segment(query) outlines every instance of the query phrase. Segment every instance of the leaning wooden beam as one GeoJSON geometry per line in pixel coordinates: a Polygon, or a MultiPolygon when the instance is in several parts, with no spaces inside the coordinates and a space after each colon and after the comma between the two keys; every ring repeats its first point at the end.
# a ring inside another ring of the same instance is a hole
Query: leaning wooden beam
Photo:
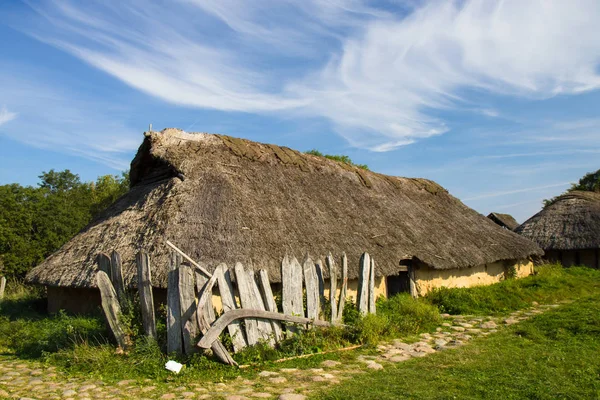
{"type": "Polygon", "coordinates": [[[369,254],[365,252],[360,258],[359,279],[358,285],[357,302],[359,312],[363,315],[367,313],[368,309],[368,293],[369,285],[370,263],[370,258],[369,254]]]}
{"type": "MultiPolygon", "coordinates": [[[[151,278],[151,272],[149,255],[146,253],[140,252],[136,255],[137,273],[137,281],[140,300],[142,320],[144,332],[146,336],[156,339],[157,338],[153,296],[151,278]]],[[[120,256],[118,264],[120,265],[120,256]]]]}
{"type": "Polygon", "coordinates": [[[166,244],[170,247],[182,257],[188,261],[191,265],[201,272],[209,279],[212,275],[209,271],[196,262],[181,250],[169,241],[167,239],[166,244]]]}
{"type": "Polygon", "coordinates": [[[306,297],[307,301],[306,308],[307,312],[306,316],[311,319],[318,319],[320,308],[320,299],[319,294],[318,281],[315,264],[308,254],[303,263],[303,269],[306,292],[306,297]]]}
{"type": "Polygon", "coordinates": [[[368,307],[369,313],[374,314],[376,313],[375,294],[375,288],[374,284],[375,276],[375,260],[371,256],[370,260],[369,283],[369,290],[368,307]]]}
{"type": "Polygon", "coordinates": [[[217,340],[222,331],[233,321],[243,318],[252,318],[269,319],[300,324],[311,324],[318,326],[328,327],[334,325],[328,321],[314,320],[308,318],[292,316],[260,310],[243,309],[239,309],[223,313],[205,334],[198,344],[199,347],[204,348],[209,348],[215,340],[217,340]]]}
{"type": "MultiPolygon", "coordinates": [[[[252,308],[253,304],[252,298],[253,294],[249,284],[248,277],[242,264],[238,262],[236,263],[234,268],[241,306],[244,308],[252,308]]],[[[245,322],[246,337],[249,345],[253,345],[257,344],[260,338],[260,335],[258,331],[258,321],[255,319],[247,319],[245,322]]]]}
{"type": "MultiPolygon", "coordinates": [[[[228,365],[237,365],[237,363],[231,356],[223,344],[219,341],[217,336],[211,343],[207,348],[210,347],[217,358],[222,362],[228,365]]],[[[205,313],[199,313],[199,324],[200,324],[199,328],[203,335],[210,330],[210,324],[207,319],[205,313]]]]}
{"type": "Polygon", "coordinates": [[[340,290],[340,294],[338,304],[338,309],[336,322],[339,322],[343,320],[343,316],[346,300],[347,295],[348,279],[348,263],[346,253],[345,255],[345,251],[342,255],[342,266],[341,277],[342,285],[340,290]]]}
{"type": "Polygon", "coordinates": [[[333,257],[330,252],[326,258],[326,262],[329,270],[330,280],[330,294],[329,292],[330,297],[331,315],[331,321],[334,322],[338,321],[337,312],[338,311],[337,306],[336,298],[337,290],[337,269],[333,257]]]}
{"type": "Polygon", "coordinates": [[[114,250],[113,250],[111,254],[110,266],[111,272],[111,279],[119,300],[119,302],[122,308],[128,308],[128,303],[126,297],[125,289],[122,271],[122,266],[120,254],[114,250]]]}
{"type": "MultiPolygon", "coordinates": [[[[274,298],[267,271],[265,270],[260,270],[259,273],[260,286],[261,292],[265,306],[267,311],[272,312],[278,312],[277,305],[274,298]]],[[[275,338],[277,342],[281,341],[282,337],[282,330],[281,325],[279,321],[271,321],[275,338]]],[[[231,323],[228,327],[232,325],[231,323]]]]}
{"type": "MultiPolygon", "coordinates": [[[[223,274],[219,275],[218,282],[219,291],[223,307],[223,311],[226,312],[237,309],[237,307],[235,299],[233,286],[231,278],[231,271],[225,267],[223,269],[223,274]]],[[[233,348],[236,353],[240,351],[247,346],[247,344],[239,322],[233,322],[227,326],[232,342],[233,348]]]]}
{"type": "Polygon", "coordinates": [[[1,301],[4,297],[5,290],[6,286],[6,277],[2,276],[1,278],[0,276],[0,299],[1,301]]]}
{"type": "Polygon", "coordinates": [[[128,345],[125,335],[120,322],[121,310],[115,290],[107,274],[103,271],[98,271],[96,275],[96,282],[101,294],[102,307],[108,323],[111,330],[119,347],[126,349],[128,345]]]}
{"type": "Polygon", "coordinates": [[[181,317],[181,312],[179,290],[179,271],[178,271],[181,259],[181,256],[175,253],[172,253],[170,268],[168,275],[167,298],[167,352],[181,354],[182,352],[182,340],[181,317]]]}

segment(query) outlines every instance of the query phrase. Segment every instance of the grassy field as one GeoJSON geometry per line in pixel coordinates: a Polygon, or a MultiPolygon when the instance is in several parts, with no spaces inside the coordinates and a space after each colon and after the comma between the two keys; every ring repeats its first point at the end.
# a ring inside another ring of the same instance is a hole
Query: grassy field
{"type": "Polygon", "coordinates": [[[380,371],[363,375],[314,396],[320,399],[431,399],[600,399],[600,295],[596,292],[593,297],[587,297],[565,305],[493,335],[473,341],[469,346],[437,353],[425,358],[414,359],[380,371]]]}
{"type": "MultiPolygon", "coordinates": [[[[439,312],[492,315],[505,313],[530,306],[532,301],[543,303],[584,298],[593,294],[600,296],[600,271],[583,268],[564,269],[557,266],[543,266],[536,276],[518,280],[508,280],[492,286],[464,289],[443,289],[417,301],[406,295],[378,301],[378,315],[361,318],[347,306],[344,320],[350,327],[311,331],[283,343],[275,350],[260,345],[235,356],[239,364],[253,364],[250,368],[240,370],[222,365],[208,357],[197,355],[190,358],[167,356],[160,351],[164,346],[164,338],[155,344],[137,336],[134,346],[128,354],[115,354],[115,348],[108,334],[102,315],[76,316],[61,313],[52,317],[45,314],[45,303],[42,292],[11,282],[5,299],[0,305],[0,353],[8,356],[41,361],[74,375],[97,377],[109,382],[127,379],[150,379],[156,384],[175,381],[223,381],[241,377],[253,377],[259,370],[270,367],[275,359],[309,353],[317,353],[358,343],[366,346],[365,352],[382,340],[400,337],[406,339],[418,333],[431,331],[441,323],[439,312]],[[186,364],[184,371],[175,377],[163,368],[166,361],[174,358],[186,364]]],[[[343,352],[290,361],[278,365],[283,367],[308,368],[317,366],[323,359],[345,359],[355,357],[358,352],[343,352]]]]}

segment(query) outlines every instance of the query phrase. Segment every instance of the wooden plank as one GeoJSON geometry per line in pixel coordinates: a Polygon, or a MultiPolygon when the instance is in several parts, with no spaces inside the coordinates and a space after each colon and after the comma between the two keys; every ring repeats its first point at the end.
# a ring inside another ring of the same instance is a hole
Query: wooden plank
{"type": "Polygon", "coordinates": [[[169,354],[173,353],[182,354],[182,339],[181,316],[181,311],[179,291],[179,266],[182,258],[174,252],[171,257],[170,270],[168,273],[167,300],[167,351],[169,354]]]}
{"type": "MultiPolygon", "coordinates": [[[[323,274],[324,266],[323,262],[320,258],[315,264],[316,274],[317,272],[318,286],[320,303],[321,307],[326,303],[326,300],[324,292],[324,286],[325,288],[324,280],[324,276],[323,274]]],[[[322,312],[322,310],[320,310],[320,315],[322,312]]]]}
{"type": "Polygon", "coordinates": [[[111,270],[111,280],[116,291],[120,304],[123,309],[127,309],[129,306],[126,296],[125,288],[123,279],[121,257],[119,253],[113,250],[111,254],[110,266],[111,270]]]}
{"type": "MultiPolygon", "coordinates": [[[[253,299],[252,301],[253,292],[249,284],[247,275],[242,264],[240,262],[236,263],[234,268],[238,290],[240,298],[241,306],[243,308],[251,309],[253,306],[253,299]]],[[[247,340],[249,345],[254,345],[259,342],[260,336],[258,329],[258,320],[251,318],[245,320],[245,327],[247,340]]]]}
{"type": "Polygon", "coordinates": [[[414,268],[411,264],[408,268],[409,283],[410,293],[413,298],[417,298],[418,296],[416,288],[416,284],[414,268]]]}
{"type": "Polygon", "coordinates": [[[319,319],[320,303],[318,281],[315,264],[308,254],[303,263],[303,270],[306,292],[307,303],[306,308],[307,312],[306,317],[313,319],[319,319]]]}
{"type": "MultiPolygon", "coordinates": [[[[294,256],[291,260],[286,255],[282,262],[282,302],[284,314],[295,316],[304,316],[302,285],[302,267],[294,256]]],[[[286,328],[286,332],[291,333],[297,332],[297,328],[289,325],[286,328]]]]}
{"type": "Polygon", "coordinates": [[[111,261],[109,257],[105,254],[103,253],[99,253],[96,258],[96,262],[98,267],[98,271],[104,271],[111,281],[112,283],[112,274],[111,261]]]}
{"type": "Polygon", "coordinates": [[[331,319],[332,322],[336,322],[338,320],[337,313],[338,309],[337,308],[336,293],[337,295],[337,269],[332,255],[330,252],[326,258],[326,262],[329,270],[330,280],[330,293],[331,319]]]}
{"type": "Polygon", "coordinates": [[[192,266],[203,274],[209,279],[212,275],[208,270],[196,262],[190,257],[177,247],[169,241],[167,239],[166,244],[170,247],[178,254],[189,262],[192,266]]]}
{"type": "MultiPolygon", "coordinates": [[[[256,281],[255,274],[253,270],[248,270],[247,272],[249,285],[252,292],[252,299],[253,305],[251,309],[267,311],[259,289],[256,281]]],[[[275,345],[273,329],[269,321],[258,319],[258,329],[260,337],[267,342],[272,346],[275,345]]]]}
{"type": "Polygon", "coordinates": [[[357,304],[359,312],[363,315],[367,313],[368,309],[368,294],[369,284],[370,262],[370,258],[369,254],[365,252],[362,255],[360,259],[359,274],[358,290],[357,297],[357,304]]]}
{"type": "Polygon", "coordinates": [[[375,288],[374,284],[375,278],[375,261],[373,257],[370,257],[369,285],[368,306],[369,313],[374,314],[376,313],[376,307],[375,300],[376,302],[375,293],[375,288]]]}
{"type": "MultiPolygon", "coordinates": [[[[214,309],[212,303],[212,297],[210,301],[206,301],[201,313],[199,310],[201,310],[197,307],[194,315],[191,319],[195,321],[199,321],[199,315],[203,312],[206,317],[208,323],[212,323],[216,319],[214,309]]],[[[196,287],[197,293],[204,293],[203,288],[207,285],[209,281],[204,274],[200,273],[199,271],[195,271],[196,283],[196,287]]],[[[212,289],[210,294],[212,295],[212,289]]]]}
{"type": "Polygon", "coordinates": [[[181,312],[181,322],[183,337],[183,348],[186,355],[191,355],[195,349],[194,345],[196,337],[198,333],[196,320],[193,319],[196,309],[196,295],[194,283],[194,273],[190,267],[186,265],[181,265],[179,268],[179,292],[181,312]]]}
{"type": "Polygon", "coordinates": [[[108,323],[111,330],[119,347],[123,349],[127,349],[128,345],[124,332],[120,322],[121,310],[116,293],[108,275],[103,271],[98,271],[96,275],[96,282],[101,294],[102,307],[108,323]]]}
{"type": "Polygon", "coordinates": [[[199,347],[204,348],[209,348],[216,341],[223,330],[233,321],[243,318],[247,320],[251,318],[271,319],[279,321],[293,322],[297,324],[312,324],[316,326],[328,327],[333,325],[330,322],[318,320],[313,320],[303,317],[292,316],[260,310],[244,309],[238,309],[222,314],[212,325],[209,330],[207,330],[198,344],[199,347]]]}
{"type": "MultiPolygon", "coordinates": [[[[140,251],[136,256],[138,289],[140,300],[143,327],[145,335],[156,340],[157,338],[153,296],[151,278],[151,272],[149,254],[140,251]]],[[[115,258],[113,257],[113,265],[119,265],[119,271],[120,269],[120,255],[117,262],[114,262],[115,258]]],[[[118,257],[118,253],[113,252],[114,257],[115,253],[118,257]]]]}
{"type": "Polygon", "coordinates": [[[2,276],[1,278],[0,276],[0,299],[1,301],[4,297],[5,290],[6,286],[6,277],[2,276]]]}
{"type": "MultiPolygon", "coordinates": [[[[277,305],[274,298],[267,271],[265,270],[259,270],[259,276],[261,293],[266,310],[270,312],[278,313],[277,305]]],[[[276,342],[279,342],[283,338],[281,325],[279,321],[271,321],[276,342]]]]}
{"type": "MultiPolygon", "coordinates": [[[[226,312],[237,309],[234,293],[234,290],[231,278],[231,271],[225,267],[222,274],[218,276],[218,286],[223,308],[223,312],[226,312]]],[[[240,351],[247,346],[246,340],[242,331],[240,323],[237,320],[227,326],[227,328],[231,338],[233,347],[236,353],[240,351]]]]}
{"type": "Polygon", "coordinates": [[[343,319],[343,315],[346,301],[348,284],[348,263],[345,251],[342,255],[342,264],[341,279],[342,285],[340,291],[340,295],[338,303],[337,322],[341,322],[343,319]]]}

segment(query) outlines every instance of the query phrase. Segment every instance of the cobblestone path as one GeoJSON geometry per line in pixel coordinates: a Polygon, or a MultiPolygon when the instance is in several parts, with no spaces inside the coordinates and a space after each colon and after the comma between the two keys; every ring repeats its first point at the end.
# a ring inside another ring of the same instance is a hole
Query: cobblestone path
{"type": "Polygon", "coordinates": [[[517,323],[558,305],[539,305],[535,304],[532,308],[515,312],[506,317],[451,316],[444,313],[444,322],[433,334],[427,333],[421,334],[418,342],[408,344],[399,340],[377,346],[378,354],[370,356],[358,355],[353,362],[323,361],[320,368],[304,369],[282,368],[261,371],[256,379],[248,380],[240,378],[224,383],[208,383],[196,384],[191,382],[185,386],[154,386],[150,379],[143,382],[127,380],[110,385],[98,380],[89,380],[79,377],[71,377],[51,367],[7,357],[0,357],[0,399],[70,399],[74,400],[93,399],[222,399],[230,400],[265,399],[298,400],[305,399],[311,392],[371,370],[383,369],[395,363],[402,362],[415,357],[423,357],[436,352],[465,345],[474,338],[491,334],[505,326],[517,323]]]}

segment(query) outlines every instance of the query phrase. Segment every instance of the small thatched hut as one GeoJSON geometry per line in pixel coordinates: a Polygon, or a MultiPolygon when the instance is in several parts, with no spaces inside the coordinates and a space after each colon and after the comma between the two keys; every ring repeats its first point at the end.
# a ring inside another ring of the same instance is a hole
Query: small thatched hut
{"type": "Polygon", "coordinates": [[[493,212],[486,216],[500,226],[504,228],[512,231],[519,226],[518,222],[509,214],[497,213],[493,212]]]}
{"type": "Polygon", "coordinates": [[[75,237],[28,274],[28,282],[47,285],[50,311],[61,308],[76,309],[80,306],[95,303],[98,297],[94,281],[97,254],[115,249],[122,255],[125,282],[130,285],[135,284],[135,253],[142,248],[150,252],[154,284],[158,293],[166,287],[169,255],[165,240],[169,240],[211,270],[223,261],[231,266],[236,262],[269,271],[271,282],[280,282],[280,263],[286,253],[300,258],[308,252],[314,259],[323,258],[330,252],[338,258],[345,251],[349,257],[350,295],[355,294],[360,253],[367,251],[375,258],[377,266],[376,286],[379,294],[386,295],[409,289],[409,275],[413,280],[413,295],[422,294],[437,286],[466,286],[491,283],[503,279],[507,269],[526,275],[533,271],[529,256],[543,253],[533,242],[499,227],[491,221],[467,207],[434,182],[428,180],[391,177],[320,157],[305,154],[283,147],[205,133],[191,134],[173,128],[159,132],[148,132],[131,165],[131,190],[75,237]]]}
{"type": "Polygon", "coordinates": [[[547,259],[561,262],[564,266],[579,265],[585,265],[596,268],[600,268],[600,193],[580,191],[571,191],[559,197],[549,205],[519,226],[515,231],[520,234],[532,240],[545,250],[547,259]]]}

